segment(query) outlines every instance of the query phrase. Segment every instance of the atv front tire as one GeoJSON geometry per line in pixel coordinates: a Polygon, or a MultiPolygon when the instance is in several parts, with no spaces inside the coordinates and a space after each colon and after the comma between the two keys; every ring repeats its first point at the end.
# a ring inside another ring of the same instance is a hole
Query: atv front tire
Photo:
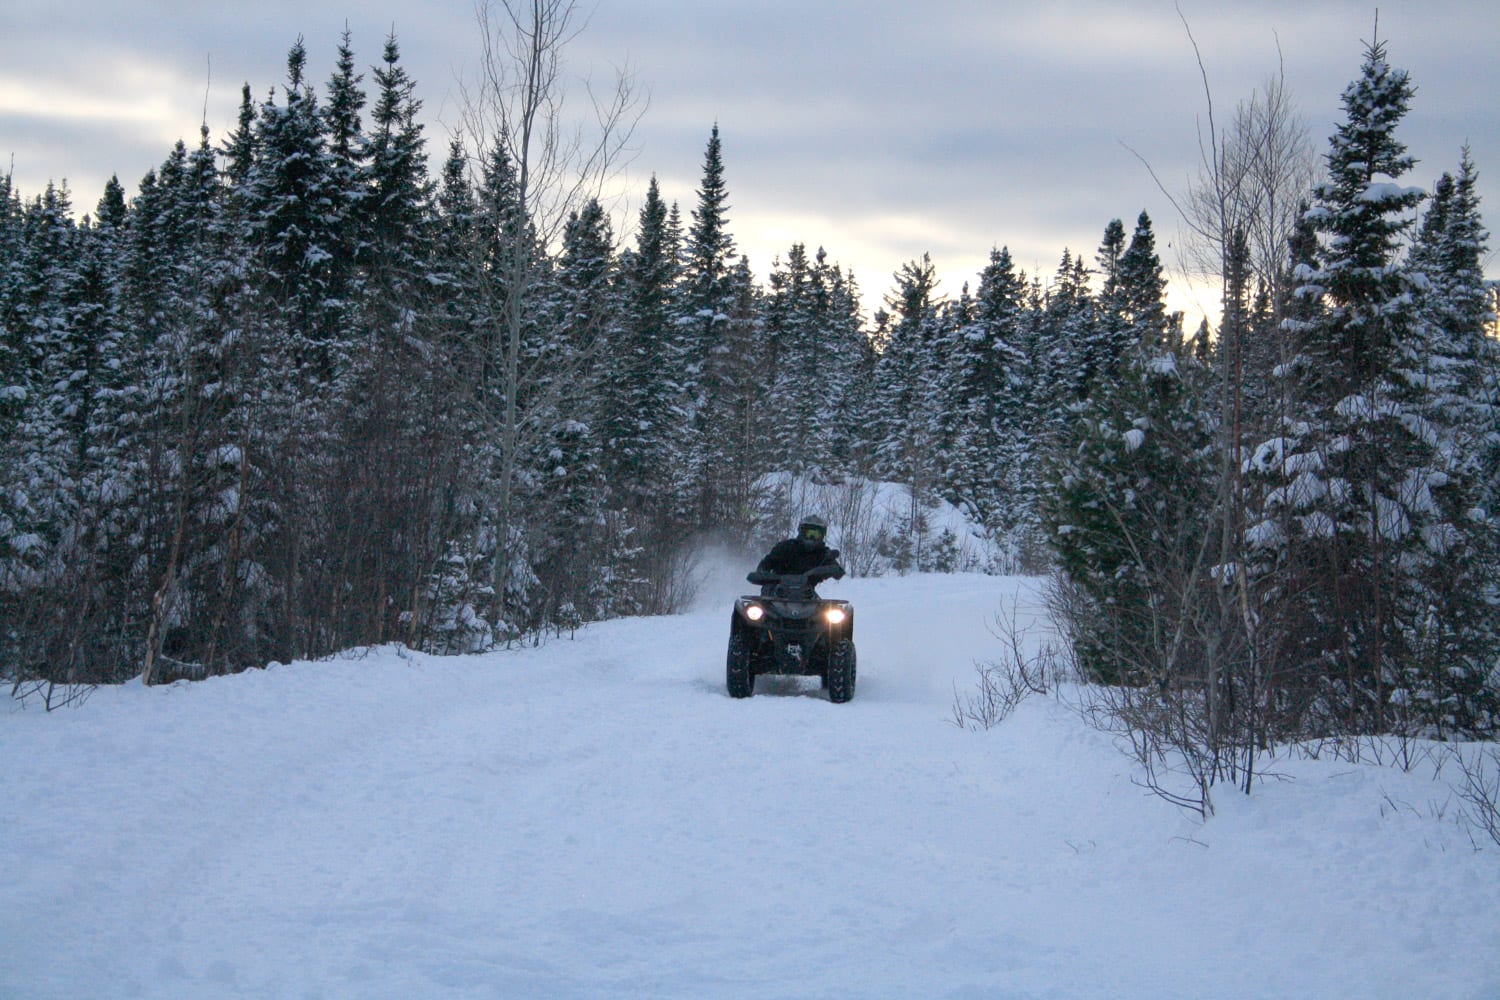
{"type": "Polygon", "coordinates": [[[726,684],[730,698],[745,698],[753,695],[754,685],[754,676],[750,668],[750,650],[745,636],[738,634],[732,634],[729,641],[726,663],[726,684]]]}
{"type": "Polygon", "coordinates": [[[837,703],[848,702],[853,697],[856,683],[856,653],[853,641],[847,638],[837,641],[830,654],[826,676],[826,686],[830,702],[837,703]]]}

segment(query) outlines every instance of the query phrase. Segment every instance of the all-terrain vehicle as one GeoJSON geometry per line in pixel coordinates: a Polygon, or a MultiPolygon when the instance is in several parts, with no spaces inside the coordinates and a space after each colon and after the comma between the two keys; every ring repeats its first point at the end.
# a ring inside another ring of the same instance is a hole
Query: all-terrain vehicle
{"type": "Polygon", "coordinates": [[[844,703],[853,697],[856,681],[856,653],[853,639],[854,611],[849,601],[819,598],[814,588],[823,578],[815,573],[791,575],[751,572],[747,581],[762,586],[762,594],[737,598],[732,615],[726,667],[727,690],[732,698],[751,697],[758,674],[818,676],[831,702],[844,703]]]}

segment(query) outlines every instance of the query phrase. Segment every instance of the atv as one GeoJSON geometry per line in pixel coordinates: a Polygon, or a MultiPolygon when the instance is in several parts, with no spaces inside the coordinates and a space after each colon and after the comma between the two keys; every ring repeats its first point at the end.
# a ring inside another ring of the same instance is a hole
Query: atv
{"type": "Polygon", "coordinates": [[[752,696],[757,676],[763,674],[818,676],[831,702],[844,703],[853,697],[856,680],[856,653],[853,638],[854,615],[852,605],[846,601],[819,598],[814,588],[824,577],[814,573],[787,575],[752,571],[747,580],[762,587],[762,594],[737,598],[732,615],[726,667],[727,689],[733,699],[752,696]]]}

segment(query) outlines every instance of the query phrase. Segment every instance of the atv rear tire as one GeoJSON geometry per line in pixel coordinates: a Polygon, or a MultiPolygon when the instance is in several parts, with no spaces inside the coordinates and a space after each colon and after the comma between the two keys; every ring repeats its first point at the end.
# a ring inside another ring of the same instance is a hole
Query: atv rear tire
{"type": "Polygon", "coordinates": [[[746,698],[753,694],[755,678],[750,668],[750,650],[745,637],[740,634],[732,634],[729,641],[726,663],[726,684],[730,698],[746,698]]]}
{"type": "Polygon", "coordinates": [[[826,676],[829,702],[840,703],[848,702],[853,697],[856,683],[856,653],[853,641],[847,638],[838,640],[830,654],[826,676]]]}

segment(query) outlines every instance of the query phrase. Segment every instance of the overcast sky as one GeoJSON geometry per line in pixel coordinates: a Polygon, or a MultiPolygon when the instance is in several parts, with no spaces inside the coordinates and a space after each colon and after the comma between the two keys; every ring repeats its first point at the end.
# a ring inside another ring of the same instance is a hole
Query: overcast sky
{"type": "MultiPolygon", "coordinates": [[[[795,241],[823,248],[858,276],[867,312],[875,309],[901,264],[930,252],[949,296],[974,279],[993,246],[1007,245],[1027,273],[1050,275],[1065,247],[1091,261],[1108,220],[1151,213],[1165,264],[1172,268],[1180,236],[1174,208],[1133,151],[1149,162],[1170,193],[1179,194],[1197,167],[1199,129],[1208,108],[1199,67],[1176,6],[1157,0],[1060,2],[752,0],[601,0],[583,3],[589,24],[566,51],[570,74],[602,76],[627,63],[651,102],[638,128],[617,228],[631,223],[650,174],[658,175],[665,198],[692,210],[710,128],[719,123],[731,205],[729,230],[759,276],[795,241]]],[[[480,54],[472,1],[268,0],[234,6],[190,0],[71,0],[64,18],[56,2],[6,0],[0,44],[0,149],[24,198],[66,178],[79,212],[92,211],[108,177],[117,173],[129,194],[179,137],[193,143],[205,114],[216,143],[233,124],[244,81],[260,101],[285,79],[286,52],[302,34],[321,97],[346,21],[370,93],[385,37],[394,28],[423,108],[434,174],[458,119],[459,82],[480,54]]],[[[1428,187],[1471,145],[1490,226],[1500,217],[1500,20],[1482,0],[1380,3],[1379,30],[1392,64],[1409,70],[1418,93],[1400,134],[1420,162],[1407,182],[1428,187]]],[[[1341,113],[1340,93],[1357,72],[1375,25],[1375,5],[1335,0],[1180,1],[1199,46],[1218,115],[1224,116],[1282,64],[1320,155],[1341,113]]],[[[1173,304],[1191,312],[1212,306],[1174,277],[1173,304]]]]}

